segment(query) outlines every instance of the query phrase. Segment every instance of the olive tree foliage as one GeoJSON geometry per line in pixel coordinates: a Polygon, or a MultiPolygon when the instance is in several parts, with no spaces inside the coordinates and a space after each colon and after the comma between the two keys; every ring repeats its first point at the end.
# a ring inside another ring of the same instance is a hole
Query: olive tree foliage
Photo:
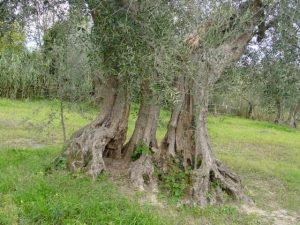
{"type": "Polygon", "coordinates": [[[46,72],[44,75],[48,83],[45,87],[45,92],[48,98],[60,99],[60,117],[64,139],[64,143],[66,143],[67,137],[65,125],[64,110],[66,103],[76,103],[89,100],[91,94],[93,89],[92,85],[91,68],[88,61],[88,54],[90,43],[88,39],[89,27],[88,23],[84,18],[80,17],[80,13],[75,10],[71,10],[67,19],[67,20],[55,23],[51,28],[47,30],[43,38],[42,55],[46,63],[46,72]]]}
{"type": "Polygon", "coordinates": [[[91,68],[88,61],[88,58],[90,43],[88,39],[88,25],[85,20],[79,19],[77,14],[75,11],[70,14],[68,19],[65,21],[55,23],[51,28],[47,30],[43,38],[44,43],[41,50],[42,55],[46,63],[46,69],[47,71],[45,75],[48,79],[50,83],[46,86],[49,98],[57,98],[73,102],[83,101],[88,99],[92,90],[91,68]]]}
{"type": "Polygon", "coordinates": [[[299,72],[295,65],[289,65],[290,63],[283,60],[278,60],[274,61],[272,60],[269,62],[265,62],[265,68],[261,71],[261,75],[260,79],[263,85],[263,92],[261,96],[262,98],[262,102],[271,109],[275,109],[274,110],[276,114],[274,122],[278,123],[284,123],[284,107],[288,107],[290,104],[294,105],[294,100],[298,101],[299,89],[299,78],[296,76],[299,76],[299,72]]]}
{"type": "Polygon", "coordinates": [[[261,97],[263,93],[263,87],[262,83],[258,82],[259,78],[261,74],[261,66],[255,65],[242,65],[234,65],[227,69],[223,77],[217,82],[213,92],[212,98],[210,102],[210,111],[215,114],[227,114],[236,115],[252,119],[256,119],[260,118],[259,116],[268,114],[266,109],[262,109],[261,105],[262,105],[261,97]]]}
{"type": "MultiPolygon", "coordinates": [[[[261,96],[263,104],[274,110],[276,113],[274,121],[277,123],[281,123],[285,121],[284,115],[285,117],[286,108],[296,108],[296,111],[300,92],[299,87],[299,81],[300,77],[299,72],[299,27],[300,19],[298,11],[300,6],[298,1],[282,1],[277,3],[274,17],[276,22],[269,30],[269,37],[268,44],[264,43],[263,42],[260,50],[264,57],[260,60],[261,72],[258,80],[263,86],[262,88],[263,92],[261,96]]],[[[292,126],[294,127],[296,123],[292,122],[292,126]]]]}
{"type": "Polygon", "coordinates": [[[93,19],[92,37],[93,51],[91,55],[92,66],[94,70],[101,71],[101,78],[106,79],[111,76],[115,76],[124,87],[128,88],[130,92],[135,90],[139,90],[144,80],[151,80],[151,87],[153,90],[166,91],[172,79],[173,73],[176,69],[176,56],[180,55],[179,50],[178,39],[175,33],[171,9],[162,1],[88,1],[88,6],[93,19]]]}
{"type": "MultiPolygon", "coordinates": [[[[287,122],[294,127],[295,123],[290,121],[293,115],[297,114],[298,109],[297,105],[299,93],[299,23],[299,5],[298,1],[278,1],[273,5],[272,9],[268,14],[269,25],[265,26],[266,31],[264,40],[253,39],[247,49],[246,54],[242,57],[240,61],[233,69],[228,71],[227,75],[228,79],[225,78],[219,85],[228,88],[225,94],[227,101],[235,106],[240,104],[241,100],[248,105],[248,110],[255,108],[253,116],[256,118],[268,118],[281,123],[286,121],[286,115],[290,110],[289,117],[287,122]],[[231,98],[234,91],[239,97],[235,101],[231,98]]],[[[246,115],[250,116],[248,112],[246,115]]]]}
{"type": "Polygon", "coordinates": [[[300,49],[300,16],[298,12],[300,8],[300,4],[299,1],[284,1],[280,10],[279,11],[279,19],[278,26],[276,28],[277,33],[273,51],[269,55],[270,59],[270,63],[267,67],[274,68],[278,67],[278,70],[273,72],[275,80],[278,75],[282,77],[275,86],[275,91],[277,88],[278,97],[273,98],[275,101],[277,108],[277,116],[274,122],[281,122],[286,119],[281,118],[280,107],[282,107],[277,99],[282,99],[281,104],[290,110],[289,115],[288,122],[292,127],[296,127],[296,116],[299,111],[300,87],[300,49]],[[271,65],[273,60],[275,65],[271,65]]]}

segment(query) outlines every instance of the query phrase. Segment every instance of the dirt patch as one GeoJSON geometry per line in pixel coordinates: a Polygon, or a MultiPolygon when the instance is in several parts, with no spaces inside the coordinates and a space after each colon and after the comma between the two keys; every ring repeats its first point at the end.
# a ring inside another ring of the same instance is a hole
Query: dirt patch
{"type": "Polygon", "coordinates": [[[269,212],[262,209],[258,208],[255,206],[244,205],[241,207],[241,211],[246,213],[249,214],[255,214],[267,219],[267,220],[272,222],[273,225],[296,225],[300,223],[300,216],[296,216],[296,215],[286,211],[287,210],[281,209],[269,212]]]}
{"type": "Polygon", "coordinates": [[[1,146],[13,148],[27,148],[36,149],[40,148],[45,147],[45,145],[36,141],[32,139],[26,138],[17,138],[19,139],[14,139],[3,142],[5,143],[1,146]]]}

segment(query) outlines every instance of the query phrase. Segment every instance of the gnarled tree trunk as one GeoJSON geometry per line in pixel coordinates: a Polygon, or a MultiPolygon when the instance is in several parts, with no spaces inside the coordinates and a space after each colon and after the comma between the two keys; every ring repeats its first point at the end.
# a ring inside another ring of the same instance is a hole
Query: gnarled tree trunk
{"type": "Polygon", "coordinates": [[[192,195],[195,202],[203,206],[223,201],[223,192],[225,192],[232,196],[237,200],[249,200],[243,193],[239,177],[224,166],[215,158],[210,142],[207,126],[207,119],[209,96],[208,89],[204,88],[195,92],[195,103],[198,107],[195,107],[196,122],[195,135],[195,147],[196,155],[201,160],[200,166],[195,168],[193,172],[193,180],[192,195]]]}
{"type": "MultiPolygon", "coordinates": [[[[137,147],[146,148],[153,152],[157,152],[158,146],[156,136],[157,125],[159,117],[160,108],[157,102],[157,97],[153,93],[149,85],[150,85],[148,80],[145,80],[141,90],[142,98],[139,111],[137,120],[135,124],[135,128],[132,136],[128,142],[123,148],[122,152],[127,162],[131,160],[132,153],[136,150],[137,147]]],[[[130,179],[133,185],[140,190],[157,191],[157,184],[156,179],[154,175],[154,168],[152,156],[150,153],[140,152],[140,154],[136,160],[130,163],[129,174],[130,179]]]]}
{"type": "Polygon", "coordinates": [[[198,204],[203,206],[209,204],[213,204],[220,201],[223,202],[223,193],[225,192],[237,200],[248,200],[248,198],[244,195],[240,181],[237,175],[232,172],[224,166],[215,158],[208,134],[207,123],[207,118],[209,98],[210,91],[214,85],[221,76],[227,66],[239,59],[245,46],[251,38],[251,34],[243,33],[231,42],[225,43],[214,49],[209,49],[205,52],[199,54],[195,54],[194,59],[196,64],[199,64],[199,74],[194,80],[194,100],[195,132],[194,136],[195,140],[195,157],[200,159],[200,166],[194,169],[192,177],[193,182],[192,191],[193,200],[198,204]]]}
{"type": "Polygon", "coordinates": [[[124,153],[126,159],[130,159],[131,155],[138,145],[142,145],[151,149],[157,149],[158,147],[156,136],[157,125],[159,117],[160,108],[157,102],[157,98],[153,94],[149,86],[149,81],[145,81],[143,85],[141,93],[142,93],[142,98],[140,106],[137,120],[135,124],[135,128],[133,134],[128,143],[124,146],[123,151],[123,155],[124,153]]]}
{"type": "Polygon", "coordinates": [[[101,84],[101,97],[103,102],[99,116],[90,124],[84,127],[75,133],[74,133],[66,150],[68,166],[72,171],[81,170],[85,170],[88,174],[94,178],[102,171],[106,169],[103,157],[122,158],[121,150],[126,138],[127,128],[128,124],[129,108],[128,98],[126,90],[120,88],[117,80],[111,77],[105,84],[101,84]]]}
{"type": "Polygon", "coordinates": [[[190,86],[189,82],[187,78],[183,76],[178,76],[175,81],[175,85],[176,89],[180,92],[180,97],[178,102],[174,105],[171,117],[168,126],[167,132],[160,146],[161,152],[162,164],[163,170],[165,173],[167,169],[167,160],[172,159],[183,166],[186,169],[193,166],[194,156],[193,125],[193,99],[190,93],[190,86]]]}

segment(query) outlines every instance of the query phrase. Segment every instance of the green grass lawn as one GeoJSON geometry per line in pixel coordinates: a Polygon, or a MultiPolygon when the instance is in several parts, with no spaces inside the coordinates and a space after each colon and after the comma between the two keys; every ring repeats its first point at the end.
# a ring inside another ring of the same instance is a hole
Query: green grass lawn
{"type": "Polygon", "coordinates": [[[221,117],[217,118],[210,118],[209,123],[209,129],[218,157],[235,171],[241,175],[243,182],[248,190],[249,194],[259,206],[265,209],[274,210],[278,208],[283,208],[300,213],[300,134],[299,130],[290,129],[286,127],[264,122],[253,121],[239,118],[227,117],[221,117]]]}
{"type": "MultiPolygon", "coordinates": [[[[164,208],[149,204],[142,204],[139,200],[141,194],[137,193],[134,197],[125,195],[114,181],[103,175],[95,182],[80,174],[71,174],[64,169],[45,174],[46,167],[61,152],[62,142],[62,134],[59,115],[59,103],[55,101],[20,101],[0,99],[0,225],[27,224],[130,224],[188,224],[188,220],[192,224],[269,224],[266,220],[256,215],[247,215],[239,211],[237,206],[229,204],[215,207],[195,208],[178,207],[171,205],[164,208]]],[[[264,122],[259,122],[233,117],[209,117],[209,129],[216,152],[218,158],[240,175],[246,190],[258,207],[266,211],[271,211],[283,209],[289,213],[300,214],[300,131],[264,122]]],[[[66,124],[68,137],[77,129],[86,124],[97,115],[97,111],[85,105],[66,109],[66,124]]],[[[157,134],[158,139],[162,139],[169,116],[168,112],[162,111],[157,134]]],[[[128,134],[132,133],[137,113],[137,107],[133,107],[130,117],[129,129],[128,134]]]]}

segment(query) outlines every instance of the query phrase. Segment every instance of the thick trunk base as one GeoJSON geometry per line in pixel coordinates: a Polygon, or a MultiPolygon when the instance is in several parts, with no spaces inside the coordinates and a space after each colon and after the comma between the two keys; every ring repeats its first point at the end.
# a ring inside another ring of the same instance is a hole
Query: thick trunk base
{"type": "Polygon", "coordinates": [[[146,190],[152,192],[156,192],[158,191],[157,184],[157,180],[154,174],[154,166],[151,155],[142,155],[139,159],[131,163],[129,171],[129,176],[132,183],[134,187],[138,189],[140,191],[144,191],[146,190]]]}
{"type": "Polygon", "coordinates": [[[192,195],[195,202],[201,206],[205,206],[209,204],[215,204],[224,201],[224,194],[226,193],[234,199],[240,201],[250,201],[243,192],[239,177],[227,168],[220,162],[216,160],[210,141],[207,125],[208,104],[209,100],[209,93],[205,88],[198,92],[195,90],[196,95],[195,100],[198,104],[198,106],[195,110],[195,114],[197,115],[196,121],[195,138],[195,149],[201,161],[200,166],[194,169],[193,178],[192,195]]]}
{"type": "Polygon", "coordinates": [[[137,147],[141,146],[142,148],[146,148],[154,152],[156,152],[158,148],[158,144],[157,142],[156,135],[157,125],[159,117],[160,109],[156,101],[156,97],[153,96],[150,88],[148,82],[145,82],[142,91],[142,99],[134,131],[132,136],[128,142],[123,148],[122,152],[127,160],[130,160],[132,154],[136,149],[137,147]]]}
{"type": "Polygon", "coordinates": [[[212,205],[218,203],[223,203],[225,199],[224,193],[230,196],[235,200],[240,201],[245,201],[249,204],[251,201],[243,192],[240,180],[238,176],[232,172],[218,161],[214,161],[209,167],[204,166],[194,171],[193,176],[193,184],[192,191],[193,201],[197,204],[201,206],[212,205]]]}
{"type": "Polygon", "coordinates": [[[165,173],[168,169],[168,165],[167,165],[170,160],[182,165],[184,169],[192,168],[195,157],[193,134],[194,134],[193,127],[193,101],[192,97],[189,93],[189,85],[187,80],[182,76],[175,81],[175,85],[178,91],[180,91],[181,95],[178,103],[174,106],[166,135],[162,141],[160,146],[161,160],[161,167],[165,173]]]}
{"type": "Polygon", "coordinates": [[[239,177],[224,166],[215,158],[210,142],[207,126],[208,98],[208,92],[203,89],[191,98],[188,92],[182,91],[183,94],[182,99],[173,110],[171,119],[168,127],[168,131],[161,145],[161,161],[160,166],[163,173],[167,173],[170,162],[178,164],[178,168],[186,171],[192,168],[191,177],[191,184],[190,201],[198,205],[203,206],[210,204],[222,203],[225,199],[225,195],[231,196],[235,200],[251,202],[244,193],[239,177]]]}
{"type": "Polygon", "coordinates": [[[117,91],[117,82],[112,79],[105,87],[103,91],[104,96],[103,100],[102,111],[95,121],[76,132],[72,137],[66,151],[68,166],[71,171],[84,170],[94,179],[106,168],[103,158],[107,157],[119,159],[122,158],[121,150],[126,138],[128,122],[129,110],[128,98],[125,91],[117,91]]]}
{"type": "Polygon", "coordinates": [[[102,171],[106,169],[103,157],[114,157],[118,158],[118,146],[116,145],[122,146],[122,143],[124,143],[126,135],[125,131],[120,130],[114,126],[111,128],[106,128],[105,122],[102,124],[91,124],[85,127],[79,131],[74,135],[70,144],[67,151],[68,159],[68,166],[71,171],[85,170],[87,173],[95,179],[102,171]]]}

